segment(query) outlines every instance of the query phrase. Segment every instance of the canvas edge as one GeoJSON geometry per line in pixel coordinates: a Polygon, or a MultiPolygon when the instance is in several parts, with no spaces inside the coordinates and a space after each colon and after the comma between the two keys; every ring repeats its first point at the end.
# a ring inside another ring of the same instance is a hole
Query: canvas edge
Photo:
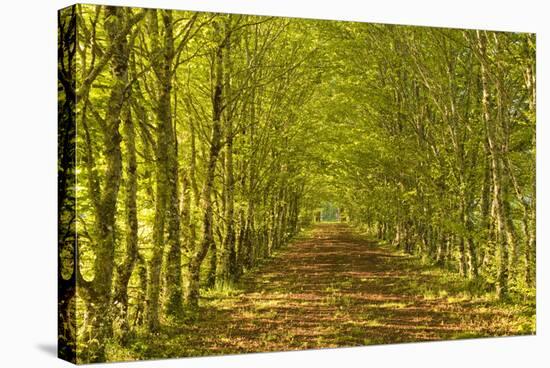
{"type": "Polygon", "coordinates": [[[76,290],[77,286],[76,267],[77,258],[76,243],[76,233],[74,225],[76,217],[76,114],[76,85],[75,70],[77,26],[76,5],[73,4],[57,10],[58,76],[57,82],[58,102],[58,137],[57,178],[58,201],[57,218],[58,223],[57,276],[58,291],[57,302],[57,325],[57,357],[73,364],[77,364],[76,341],[76,290]],[[72,258],[72,264],[65,268],[63,261],[68,257],[72,258]]]}

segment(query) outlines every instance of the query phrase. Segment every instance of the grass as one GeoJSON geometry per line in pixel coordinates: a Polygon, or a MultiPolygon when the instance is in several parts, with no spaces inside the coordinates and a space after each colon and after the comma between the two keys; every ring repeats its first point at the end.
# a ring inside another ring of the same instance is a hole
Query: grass
{"type": "Polygon", "coordinates": [[[115,360],[229,354],[249,352],[292,350],[299,349],[485,337],[535,333],[535,295],[499,302],[493,293],[486,292],[486,285],[478,280],[466,280],[446,270],[427,264],[420,259],[398,251],[386,244],[378,244],[340,224],[323,224],[300,235],[289,245],[264,262],[262,267],[246,274],[238,284],[221,290],[203,290],[199,309],[190,313],[182,323],[164,326],[162,332],[153,338],[146,334],[137,334],[126,347],[111,345],[109,349],[109,359],[115,360]]]}

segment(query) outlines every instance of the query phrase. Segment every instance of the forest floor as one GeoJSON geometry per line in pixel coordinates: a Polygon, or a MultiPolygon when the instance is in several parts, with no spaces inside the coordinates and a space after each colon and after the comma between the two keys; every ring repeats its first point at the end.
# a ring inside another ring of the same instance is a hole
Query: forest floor
{"type": "Polygon", "coordinates": [[[499,303],[488,295],[472,296],[465,280],[440,268],[423,264],[420,259],[403,253],[388,245],[380,244],[361,235],[345,224],[320,224],[281,250],[255,270],[249,272],[233,290],[222,292],[206,292],[201,301],[200,310],[177,327],[167,327],[157,336],[146,340],[138,339],[123,359],[173,357],[355,346],[363,345],[524,334],[534,334],[534,303],[499,303]]]}

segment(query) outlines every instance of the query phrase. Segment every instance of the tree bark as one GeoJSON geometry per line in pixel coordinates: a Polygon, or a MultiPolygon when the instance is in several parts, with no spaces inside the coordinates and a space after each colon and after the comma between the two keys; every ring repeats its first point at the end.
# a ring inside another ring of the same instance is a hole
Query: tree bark
{"type": "Polygon", "coordinates": [[[105,160],[105,181],[101,193],[96,193],[99,200],[96,217],[95,230],[97,239],[95,246],[94,278],[92,282],[90,295],[92,299],[89,312],[92,334],[91,339],[88,343],[90,362],[105,362],[105,340],[112,335],[112,314],[110,308],[112,300],[111,290],[114,266],[115,238],[115,220],[117,200],[122,172],[122,158],[120,146],[122,138],[119,131],[121,121],[120,117],[126,97],[126,86],[128,82],[128,63],[129,49],[125,29],[128,9],[124,8],[106,6],[104,11],[105,15],[105,30],[114,52],[111,61],[113,83],[108,101],[102,137],[105,160]]]}
{"type": "Polygon", "coordinates": [[[221,37],[219,21],[214,21],[213,25],[217,44],[212,65],[212,73],[214,84],[212,96],[212,114],[213,118],[210,142],[210,147],[206,169],[206,175],[201,195],[201,205],[203,214],[202,240],[198,245],[193,254],[189,266],[189,275],[187,291],[185,298],[186,304],[193,308],[198,307],[199,294],[200,266],[210,247],[215,246],[213,235],[213,219],[212,194],[214,183],[216,165],[221,148],[221,118],[223,110],[223,55],[224,41],[221,37]]]}
{"type": "Polygon", "coordinates": [[[125,225],[126,229],[126,253],[122,264],[117,269],[117,277],[114,290],[113,303],[116,312],[114,318],[115,323],[119,328],[116,338],[124,345],[126,342],[130,327],[128,319],[128,294],[127,292],[128,284],[138,257],[138,230],[137,207],[136,203],[137,199],[137,167],[135,137],[135,130],[131,115],[130,109],[128,106],[124,127],[124,133],[127,152],[126,187],[125,209],[126,213],[125,225]]]}
{"type": "Polygon", "coordinates": [[[508,291],[508,241],[505,228],[505,220],[503,212],[502,197],[502,188],[501,184],[502,168],[501,159],[499,155],[498,126],[491,116],[489,102],[489,91],[488,72],[486,64],[487,50],[487,42],[486,35],[481,31],[477,31],[478,44],[480,55],[481,80],[482,84],[482,96],[483,118],[485,124],[490,160],[492,185],[491,212],[493,214],[495,223],[495,238],[498,248],[498,255],[497,282],[496,286],[497,296],[501,299],[506,298],[508,291]]]}
{"type": "MultiPolygon", "coordinates": [[[[230,271],[234,270],[236,261],[235,252],[234,205],[234,179],[233,156],[233,118],[231,109],[228,105],[224,110],[223,119],[224,123],[225,143],[224,166],[224,196],[224,219],[226,223],[225,236],[221,245],[219,253],[217,257],[216,278],[216,287],[221,290],[233,283],[234,279],[234,274],[230,271]]],[[[231,18],[227,17],[224,26],[224,56],[223,60],[224,78],[223,94],[225,101],[231,101],[232,97],[231,92],[231,23],[231,18]]]]}

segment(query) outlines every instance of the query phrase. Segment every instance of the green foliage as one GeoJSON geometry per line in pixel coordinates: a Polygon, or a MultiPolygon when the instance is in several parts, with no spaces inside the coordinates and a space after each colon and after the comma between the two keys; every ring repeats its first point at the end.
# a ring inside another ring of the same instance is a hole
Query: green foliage
{"type": "MultiPolygon", "coordinates": [[[[510,310],[535,303],[535,130],[536,88],[534,35],[162,10],[78,5],[72,17],[77,20],[73,77],[76,84],[73,101],[61,92],[59,102],[77,121],[67,145],[74,148],[75,169],[60,167],[60,173],[77,178],[66,185],[67,205],[60,209],[60,224],[77,238],[66,237],[60,246],[61,272],[63,278],[78,277],[77,310],[78,343],[81,362],[167,357],[176,352],[195,356],[208,353],[199,347],[176,350],[195,337],[184,334],[170,343],[183,323],[199,330],[211,313],[238,309],[241,296],[256,290],[241,288],[240,280],[257,276],[287,252],[287,244],[318,236],[311,224],[319,221],[348,222],[380,241],[381,248],[400,259],[401,272],[412,272],[422,265],[427,281],[398,279],[386,286],[399,293],[452,304],[468,301],[493,303],[496,297],[510,310]]],[[[372,319],[345,324],[338,338],[302,340],[296,332],[261,331],[267,345],[275,348],[280,338],[291,347],[304,348],[317,344],[389,342],[384,336],[363,337],[362,330],[386,328],[383,316],[371,315],[372,319]]],[[[356,307],[355,297],[344,291],[357,285],[341,281],[336,285],[320,285],[323,303],[344,314],[356,307]]],[[[288,290],[278,286],[281,296],[255,304],[265,320],[277,319],[288,290]]],[[[535,328],[528,306],[524,317],[506,331],[530,332],[535,328]]],[[[407,312],[409,303],[385,301],[380,309],[407,312]]],[[[216,352],[257,351],[257,347],[217,346],[216,352]]],[[[422,338],[423,321],[415,329],[414,336],[422,338]]],[[[62,46],[60,68],[69,60],[62,46]]],[[[380,268],[394,261],[377,258],[380,268]]],[[[232,344],[229,336],[223,336],[226,346],[232,344]]],[[[469,332],[455,338],[478,336],[469,332]]]]}

